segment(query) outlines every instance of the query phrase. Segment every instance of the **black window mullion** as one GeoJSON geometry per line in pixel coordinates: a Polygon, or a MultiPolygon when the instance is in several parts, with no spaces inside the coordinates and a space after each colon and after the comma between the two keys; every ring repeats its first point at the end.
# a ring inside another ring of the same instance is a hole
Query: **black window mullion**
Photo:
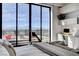
{"type": "Polygon", "coordinates": [[[16,3],[16,46],[18,46],[18,3],[16,3]]]}
{"type": "Polygon", "coordinates": [[[31,22],[31,16],[32,12],[31,14],[32,9],[31,11],[32,7],[30,2],[29,4],[29,43],[32,44],[31,35],[32,37],[31,32],[32,32],[32,28],[30,27],[32,27],[31,22]]]}
{"type": "Polygon", "coordinates": [[[0,3],[0,39],[2,39],[2,3],[0,3]]]}
{"type": "Polygon", "coordinates": [[[51,8],[49,8],[49,31],[50,29],[49,36],[49,42],[51,42],[51,8]]]}
{"type": "Polygon", "coordinates": [[[40,6],[40,38],[42,42],[42,6],[40,6]]]}
{"type": "Polygon", "coordinates": [[[0,3],[0,39],[2,39],[2,3],[0,3]]]}

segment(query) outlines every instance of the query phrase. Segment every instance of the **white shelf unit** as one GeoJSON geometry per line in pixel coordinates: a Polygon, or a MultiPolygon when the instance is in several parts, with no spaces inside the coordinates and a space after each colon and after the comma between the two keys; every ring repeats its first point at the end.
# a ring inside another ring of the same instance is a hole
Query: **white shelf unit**
{"type": "Polygon", "coordinates": [[[69,26],[77,24],[77,22],[79,19],[77,18],[71,18],[69,19],[61,20],[61,22],[62,24],[60,25],[65,26],[69,26]]]}

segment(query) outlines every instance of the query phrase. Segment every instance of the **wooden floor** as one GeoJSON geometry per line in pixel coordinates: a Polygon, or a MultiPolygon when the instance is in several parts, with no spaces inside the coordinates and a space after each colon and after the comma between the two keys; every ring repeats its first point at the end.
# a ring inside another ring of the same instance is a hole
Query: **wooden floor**
{"type": "Polygon", "coordinates": [[[25,46],[17,47],[15,48],[16,52],[16,55],[19,56],[49,56],[49,55],[43,52],[35,47],[31,45],[27,45],[25,46]]]}

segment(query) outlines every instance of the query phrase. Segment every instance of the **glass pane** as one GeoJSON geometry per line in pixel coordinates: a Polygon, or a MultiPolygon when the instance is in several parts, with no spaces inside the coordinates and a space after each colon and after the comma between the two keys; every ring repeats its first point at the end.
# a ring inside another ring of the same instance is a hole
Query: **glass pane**
{"type": "Polygon", "coordinates": [[[45,42],[49,42],[49,19],[50,21],[49,16],[49,8],[42,7],[42,41],[45,42]]]}
{"type": "Polygon", "coordinates": [[[12,3],[11,4],[9,3],[3,3],[2,6],[2,38],[7,40],[11,42],[15,42],[16,40],[16,4],[12,3]]]}
{"type": "Polygon", "coordinates": [[[33,41],[38,41],[38,37],[40,40],[40,6],[32,5],[32,32],[33,33],[34,33],[37,35],[35,36],[33,36],[33,34],[32,34],[32,40],[33,41]]]}
{"type": "Polygon", "coordinates": [[[18,43],[23,44],[27,44],[25,43],[29,42],[29,5],[28,4],[24,4],[20,3],[22,4],[18,4],[18,43]]]}

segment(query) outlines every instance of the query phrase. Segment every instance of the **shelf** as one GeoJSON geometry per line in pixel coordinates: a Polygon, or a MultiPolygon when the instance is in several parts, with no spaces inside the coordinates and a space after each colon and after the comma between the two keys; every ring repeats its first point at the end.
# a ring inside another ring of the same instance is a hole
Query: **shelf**
{"type": "Polygon", "coordinates": [[[64,26],[69,25],[73,25],[77,24],[77,19],[79,18],[70,18],[72,19],[67,19],[60,21],[63,23],[60,25],[64,26]]]}

